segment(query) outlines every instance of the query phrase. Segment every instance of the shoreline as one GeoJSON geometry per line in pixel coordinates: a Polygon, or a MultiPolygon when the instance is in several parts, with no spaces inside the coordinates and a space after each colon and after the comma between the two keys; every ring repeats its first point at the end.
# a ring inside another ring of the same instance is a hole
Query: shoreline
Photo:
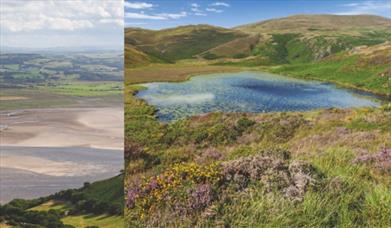
{"type": "MultiPolygon", "coordinates": [[[[355,90],[359,92],[365,92],[370,94],[376,96],[380,97],[389,102],[391,101],[391,94],[386,94],[359,87],[352,85],[353,84],[344,83],[332,80],[327,80],[321,79],[314,77],[301,77],[293,75],[288,73],[284,74],[279,74],[271,72],[270,67],[262,67],[262,69],[257,68],[255,69],[251,67],[236,67],[228,66],[233,69],[222,70],[218,70],[211,72],[205,72],[191,73],[187,75],[182,79],[170,80],[155,80],[148,82],[133,82],[128,85],[138,85],[150,83],[159,82],[177,83],[184,82],[189,80],[193,77],[205,75],[215,74],[222,73],[233,73],[245,71],[251,71],[263,73],[268,73],[297,79],[306,80],[310,80],[328,83],[331,83],[335,85],[340,88],[349,89],[355,90]]],[[[225,66],[219,66],[222,67],[227,67],[225,66]]],[[[133,68],[136,69],[138,68],[133,68]]]]}

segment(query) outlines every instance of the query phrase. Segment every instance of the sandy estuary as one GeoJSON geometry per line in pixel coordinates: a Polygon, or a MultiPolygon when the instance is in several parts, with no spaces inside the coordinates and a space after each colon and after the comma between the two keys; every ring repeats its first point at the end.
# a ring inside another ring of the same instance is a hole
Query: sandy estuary
{"type": "Polygon", "coordinates": [[[84,183],[108,178],[118,174],[123,167],[123,107],[111,107],[99,108],[56,108],[1,111],[0,115],[1,121],[0,125],[1,137],[0,170],[1,183],[0,188],[0,203],[4,203],[16,198],[31,198],[48,195],[64,189],[81,187],[84,183]]]}

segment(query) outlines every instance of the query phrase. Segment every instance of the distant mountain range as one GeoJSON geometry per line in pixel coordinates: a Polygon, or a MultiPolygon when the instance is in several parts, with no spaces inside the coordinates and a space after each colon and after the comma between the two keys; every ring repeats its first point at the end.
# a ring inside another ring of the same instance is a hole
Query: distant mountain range
{"type": "Polygon", "coordinates": [[[213,59],[238,62],[249,62],[254,65],[268,65],[313,62],[342,51],[348,51],[359,46],[371,46],[391,41],[391,19],[378,16],[366,15],[345,16],[339,15],[296,15],[287,17],[263,21],[231,28],[225,28],[208,25],[192,25],[160,30],[150,30],[138,28],[125,28],[125,61],[127,66],[136,66],[156,62],[171,63],[184,59],[213,59]]]}

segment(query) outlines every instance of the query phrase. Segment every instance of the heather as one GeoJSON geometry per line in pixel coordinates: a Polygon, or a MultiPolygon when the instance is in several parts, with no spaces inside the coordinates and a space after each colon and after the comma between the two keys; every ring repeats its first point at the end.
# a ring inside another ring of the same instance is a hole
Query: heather
{"type": "Polygon", "coordinates": [[[386,227],[391,225],[389,216],[391,212],[390,163],[391,114],[389,106],[385,105],[380,108],[326,109],[307,112],[293,112],[254,114],[242,113],[211,113],[164,123],[157,121],[155,114],[155,109],[132,95],[142,87],[128,85],[126,93],[126,178],[125,182],[126,206],[125,210],[128,227],[187,227],[191,226],[212,227],[224,226],[228,227],[335,226],[351,227],[356,226],[386,227]]]}

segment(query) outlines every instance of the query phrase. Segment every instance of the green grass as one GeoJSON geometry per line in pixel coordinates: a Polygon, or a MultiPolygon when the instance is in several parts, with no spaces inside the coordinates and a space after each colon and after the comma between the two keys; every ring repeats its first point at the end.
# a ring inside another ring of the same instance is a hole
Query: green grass
{"type": "Polygon", "coordinates": [[[63,223],[67,225],[71,225],[75,227],[80,227],[95,226],[103,228],[114,228],[123,227],[124,225],[123,218],[119,216],[114,216],[98,215],[100,216],[92,215],[78,215],[76,216],[67,216],[61,220],[63,223]]]}
{"type": "Polygon", "coordinates": [[[151,58],[156,60],[157,59],[170,63],[174,62],[181,59],[189,59],[209,49],[230,41],[236,38],[244,36],[244,35],[235,31],[211,26],[201,25],[197,25],[193,26],[184,26],[170,29],[155,31],[129,28],[125,30],[125,42],[129,44],[133,44],[140,50],[147,54],[151,58]],[[140,45],[137,43],[141,42],[140,45]]]}
{"type": "MultiPolygon", "coordinates": [[[[231,114],[215,113],[200,117],[195,117],[166,124],[158,123],[154,116],[154,108],[132,96],[134,90],[142,88],[128,84],[126,96],[126,158],[126,186],[133,186],[137,178],[145,179],[165,176],[164,172],[176,164],[185,169],[190,164],[195,163],[202,166],[215,162],[229,161],[262,153],[272,148],[283,148],[291,152],[291,160],[295,161],[299,160],[308,162],[323,176],[318,182],[317,187],[308,189],[302,201],[294,202],[284,197],[280,192],[276,191],[266,193],[265,186],[257,182],[251,182],[244,191],[238,191],[224,185],[214,191],[225,188],[222,198],[217,197],[205,208],[186,215],[175,215],[172,208],[175,201],[161,202],[146,198],[149,209],[144,213],[140,207],[126,209],[126,220],[129,226],[136,227],[155,226],[159,220],[161,225],[171,227],[193,225],[209,227],[220,226],[245,227],[336,227],[358,227],[363,226],[386,227],[391,225],[389,214],[391,210],[390,204],[389,171],[380,171],[371,164],[362,164],[353,162],[361,150],[368,150],[369,155],[375,153],[382,147],[390,148],[391,144],[386,139],[390,137],[391,113],[385,108],[369,108],[341,110],[337,109],[323,110],[301,113],[247,114],[231,114]],[[221,157],[208,157],[207,151],[216,151],[221,157]],[[203,213],[212,213],[211,218],[203,213]]],[[[194,185],[187,182],[175,187],[176,197],[181,200],[194,185]]]]}
{"type": "Polygon", "coordinates": [[[28,209],[28,210],[35,211],[42,211],[57,210],[63,212],[72,208],[72,205],[69,203],[62,201],[54,200],[50,200],[46,202],[34,207],[28,209]]]}
{"type": "Polygon", "coordinates": [[[123,87],[122,82],[98,82],[94,83],[80,82],[75,83],[63,84],[57,84],[50,86],[42,87],[45,89],[55,93],[66,95],[76,96],[83,97],[94,97],[105,96],[118,95],[122,94],[123,87]]]}
{"type": "Polygon", "coordinates": [[[123,175],[121,175],[101,181],[97,181],[89,185],[88,188],[82,190],[82,191],[86,196],[88,198],[95,199],[104,202],[117,203],[121,205],[123,205],[124,204],[123,199],[123,175]]]}
{"type": "Polygon", "coordinates": [[[272,69],[271,70],[273,73],[284,74],[291,76],[307,79],[313,79],[332,82],[370,91],[381,94],[391,94],[391,81],[386,77],[380,77],[379,75],[387,69],[387,65],[366,65],[360,64],[360,60],[358,56],[350,56],[348,57],[344,57],[321,61],[313,63],[299,64],[287,65],[272,69]]]}

